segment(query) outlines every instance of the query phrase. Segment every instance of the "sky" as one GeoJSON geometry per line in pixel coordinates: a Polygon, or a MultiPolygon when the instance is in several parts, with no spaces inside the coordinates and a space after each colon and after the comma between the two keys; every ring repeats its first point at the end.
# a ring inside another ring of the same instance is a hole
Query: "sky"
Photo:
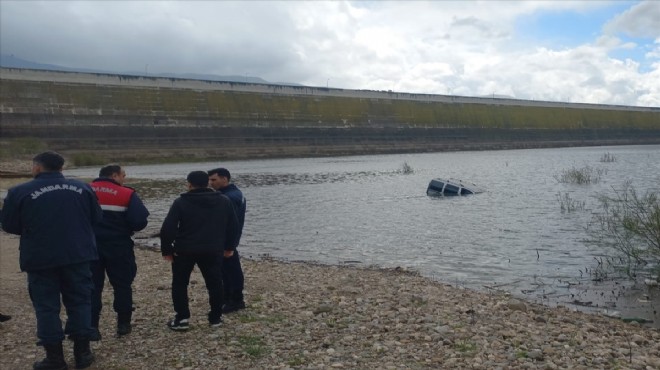
{"type": "Polygon", "coordinates": [[[130,1],[126,0],[64,1],[0,0],[0,53],[40,63],[117,72],[188,73],[259,77],[268,81],[345,89],[390,90],[398,92],[470,96],[506,96],[518,99],[660,107],[660,0],[619,1],[402,1],[130,1]]]}

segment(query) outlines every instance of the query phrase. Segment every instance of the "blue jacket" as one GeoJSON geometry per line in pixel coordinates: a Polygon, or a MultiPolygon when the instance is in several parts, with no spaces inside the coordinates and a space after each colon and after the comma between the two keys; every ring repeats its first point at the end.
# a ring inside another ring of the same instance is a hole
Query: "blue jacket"
{"type": "Polygon", "coordinates": [[[107,241],[124,241],[131,242],[131,237],[135,231],[139,231],[143,229],[147,226],[149,213],[135,191],[129,187],[123,186],[109,178],[96,178],[90,185],[96,194],[100,205],[103,211],[103,220],[94,226],[94,231],[98,242],[107,241]]]}
{"type": "Polygon", "coordinates": [[[2,229],[9,233],[20,235],[20,267],[22,271],[32,271],[52,268],[95,260],[98,256],[93,229],[93,225],[102,219],[102,211],[90,186],[80,181],[65,178],[60,172],[39,173],[33,180],[9,189],[5,199],[2,217],[2,229]]]}
{"type": "Polygon", "coordinates": [[[227,187],[217,190],[230,199],[237,217],[239,225],[239,229],[238,240],[240,240],[244,224],[246,209],[246,200],[242,193],[235,184],[229,184],[227,187]]]}

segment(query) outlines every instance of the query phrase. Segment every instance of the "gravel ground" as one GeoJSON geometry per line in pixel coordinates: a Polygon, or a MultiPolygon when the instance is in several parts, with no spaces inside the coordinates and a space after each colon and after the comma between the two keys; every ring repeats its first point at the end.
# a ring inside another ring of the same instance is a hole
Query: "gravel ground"
{"type": "MultiPolygon", "coordinates": [[[[209,328],[206,322],[208,299],[201,274],[195,270],[190,289],[192,318],[189,332],[172,332],[164,324],[172,314],[170,294],[170,268],[157,251],[139,248],[136,252],[139,271],[134,285],[135,297],[134,331],[126,337],[114,338],[114,315],[111,311],[111,287],[106,287],[104,314],[101,324],[103,340],[92,345],[98,359],[92,369],[384,369],[455,368],[490,369],[660,369],[660,331],[602,316],[520,302],[500,292],[486,294],[438,283],[406,271],[333,266],[260,260],[244,260],[247,309],[226,316],[222,328],[209,328]]],[[[27,293],[25,275],[18,270],[18,237],[0,233],[0,311],[14,318],[0,325],[2,353],[0,363],[1,369],[30,369],[33,362],[42,358],[43,350],[36,346],[34,314],[27,293]]],[[[68,364],[73,365],[72,343],[65,343],[68,364]]]]}
{"type": "Polygon", "coordinates": [[[0,172],[3,172],[15,174],[26,174],[29,176],[32,166],[32,161],[28,159],[8,159],[4,158],[0,160],[0,172]]]}

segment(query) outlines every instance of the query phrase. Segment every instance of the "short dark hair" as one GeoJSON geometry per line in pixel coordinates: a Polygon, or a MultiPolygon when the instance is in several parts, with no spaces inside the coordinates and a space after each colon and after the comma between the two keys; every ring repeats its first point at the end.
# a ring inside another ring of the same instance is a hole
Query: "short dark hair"
{"type": "Polygon", "coordinates": [[[105,166],[100,169],[99,173],[99,177],[105,177],[107,178],[112,177],[113,174],[120,174],[122,169],[119,165],[115,164],[111,164],[105,166]]]}
{"type": "Polygon", "coordinates": [[[204,188],[208,187],[209,177],[207,173],[203,171],[191,171],[187,176],[187,182],[189,182],[193,187],[198,188],[204,188]]]}
{"type": "Polygon", "coordinates": [[[221,177],[225,177],[228,179],[226,180],[231,180],[231,176],[229,171],[225,168],[216,168],[209,171],[208,170],[208,175],[210,176],[216,174],[221,177]]]}
{"type": "Polygon", "coordinates": [[[33,162],[37,164],[42,166],[46,171],[61,171],[63,167],[65,161],[63,157],[59,153],[52,151],[47,151],[36,155],[33,159],[33,162]]]}

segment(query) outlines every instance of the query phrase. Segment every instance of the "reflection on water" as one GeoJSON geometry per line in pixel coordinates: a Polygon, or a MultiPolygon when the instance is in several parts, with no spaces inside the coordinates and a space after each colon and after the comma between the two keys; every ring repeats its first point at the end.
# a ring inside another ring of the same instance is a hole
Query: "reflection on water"
{"type": "MultiPolygon", "coordinates": [[[[660,146],[627,146],[443,153],[243,161],[126,167],[131,185],[137,188],[152,213],[148,232],[157,231],[173,199],[185,189],[184,176],[190,171],[225,166],[232,172],[233,180],[243,191],[248,200],[248,210],[241,248],[244,255],[255,257],[267,255],[283,259],[317,261],[325,263],[357,263],[390,267],[401,266],[417,270],[428,277],[469,288],[506,291],[551,305],[560,303],[583,310],[620,311],[622,315],[648,317],[659,323],[660,300],[657,291],[607,281],[594,283],[595,258],[601,258],[604,251],[584,244],[586,227],[598,205],[595,196],[620,187],[629,179],[640,193],[649,190],[660,191],[660,146]],[[485,193],[466,197],[432,198],[425,195],[428,182],[435,177],[452,177],[475,183],[486,189],[485,193]],[[564,170],[585,166],[603,171],[599,183],[585,185],[561,184],[555,178],[564,170]],[[558,194],[567,194],[576,201],[584,203],[584,210],[561,213],[558,194]],[[604,152],[616,157],[615,162],[600,162],[604,152]],[[405,162],[413,168],[413,174],[404,174],[401,168],[405,162]]],[[[66,174],[92,178],[97,169],[79,169],[66,174]]]]}

